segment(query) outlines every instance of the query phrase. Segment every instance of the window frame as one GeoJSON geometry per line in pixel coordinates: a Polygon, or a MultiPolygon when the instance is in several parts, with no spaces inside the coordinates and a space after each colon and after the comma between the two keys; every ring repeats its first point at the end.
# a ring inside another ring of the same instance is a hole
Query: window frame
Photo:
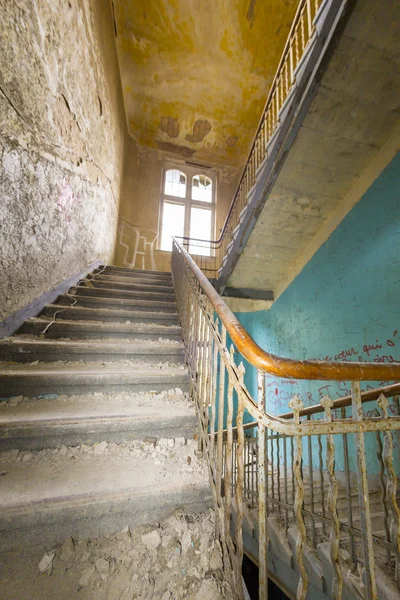
{"type": "MultiPolygon", "coordinates": [[[[215,216],[216,196],[216,178],[215,174],[212,170],[199,168],[180,164],[167,162],[162,169],[161,195],[160,202],[158,232],[157,249],[164,252],[171,252],[161,248],[162,238],[162,230],[164,206],[165,202],[184,206],[185,210],[184,221],[184,237],[190,237],[190,231],[191,207],[207,209],[211,211],[211,223],[210,240],[214,239],[216,220],[215,216]],[[166,174],[171,169],[181,171],[186,177],[186,194],[184,198],[168,195],[165,193],[166,179],[166,174]],[[212,181],[212,187],[211,202],[207,202],[192,199],[192,185],[193,177],[197,175],[203,175],[212,181]]],[[[210,251],[210,256],[213,256],[213,249],[211,246],[210,251]]]]}

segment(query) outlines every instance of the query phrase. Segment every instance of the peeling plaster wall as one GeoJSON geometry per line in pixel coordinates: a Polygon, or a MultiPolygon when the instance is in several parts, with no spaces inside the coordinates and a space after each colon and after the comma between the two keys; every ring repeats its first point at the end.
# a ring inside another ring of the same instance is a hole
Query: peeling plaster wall
{"type": "Polygon", "coordinates": [[[240,167],[244,163],[284,47],[299,0],[201,0],[113,0],[117,33],[117,45],[129,130],[141,145],[173,152],[179,158],[192,156],[196,161],[224,164],[240,167]]]}
{"type": "Polygon", "coordinates": [[[6,317],[98,258],[110,261],[113,254],[116,234],[126,127],[111,11],[108,0],[0,0],[2,50],[0,60],[0,318],[6,317]]]}
{"type": "MultiPolygon", "coordinates": [[[[269,352],[290,358],[389,363],[400,361],[400,311],[399,307],[400,285],[400,204],[399,200],[400,178],[400,152],[397,155],[356,205],[269,310],[250,313],[240,312],[236,316],[260,346],[269,352]]],[[[288,411],[288,402],[296,392],[306,406],[317,404],[327,393],[334,399],[348,395],[350,391],[350,382],[296,381],[267,376],[266,381],[267,410],[274,414],[281,414],[288,411]]],[[[247,363],[245,381],[254,398],[257,392],[257,374],[247,363]]],[[[377,470],[375,441],[368,437],[368,464],[377,470]]],[[[387,384],[391,382],[362,382],[362,390],[387,384]]],[[[367,403],[363,406],[367,414],[376,404],[367,403]]],[[[342,457],[337,456],[338,468],[343,468],[342,457]]],[[[350,453],[352,461],[356,451],[350,453]]]]}
{"type": "MultiPolygon", "coordinates": [[[[153,245],[152,249],[149,244],[157,237],[159,218],[163,170],[165,162],[179,164],[174,157],[163,152],[137,145],[133,138],[129,138],[126,151],[123,190],[120,211],[119,225],[114,262],[118,266],[141,268],[152,269],[170,271],[171,253],[157,250],[157,241],[153,245]],[[141,254],[137,254],[135,259],[135,244],[140,252],[145,251],[144,263],[141,254]],[[144,247],[145,239],[148,245],[144,247]]],[[[216,236],[218,237],[223,226],[240,174],[240,170],[230,167],[216,167],[217,187],[216,210],[216,236]]]]}

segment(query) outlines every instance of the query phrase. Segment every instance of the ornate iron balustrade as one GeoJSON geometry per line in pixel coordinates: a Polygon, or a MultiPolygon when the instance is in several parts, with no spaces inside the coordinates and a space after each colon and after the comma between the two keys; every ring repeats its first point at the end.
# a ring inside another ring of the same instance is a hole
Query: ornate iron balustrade
{"type": "Polygon", "coordinates": [[[230,245],[239,227],[242,216],[246,209],[249,196],[256,183],[257,175],[265,160],[268,152],[268,144],[273,136],[279,124],[280,113],[296,81],[296,71],[315,32],[314,20],[321,6],[326,0],[300,0],[276,73],[251,146],[250,151],[232,201],[223,227],[220,236],[217,240],[206,240],[191,238],[179,238],[196,262],[210,277],[217,278],[220,270],[230,249],[230,245]],[[210,256],[205,256],[201,253],[195,253],[200,249],[211,249],[210,256]],[[189,247],[193,244],[193,252],[189,247]]]}
{"type": "Polygon", "coordinates": [[[172,270],[192,387],[200,424],[200,443],[208,463],[217,520],[217,534],[222,546],[225,569],[231,577],[235,598],[242,599],[241,569],[244,549],[243,534],[246,524],[257,516],[259,576],[259,598],[267,599],[269,516],[277,516],[285,533],[293,523],[297,530],[295,560],[300,574],[296,598],[305,599],[309,583],[308,558],[322,540],[329,539],[329,551],[333,569],[331,597],[341,599],[348,570],[367,600],[378,599],[375,564],[382,565],[383,556],[399,590],[400,578],[400,512],[397,502],[397,476],[394,466],[394,438],[400,435],[400,419],[396,408],[394,417],[389,414],[389,398],[398,393],[400,386],[392,386],[378,396],[376,391],[361,395],[360,381],[400,381],[400,364],[346,363],[289,360],[266,353],[248,335],[186,251],[174,239],[172,259],[172,270]],[[289,405],[292,413],[278,417],[265,411],[265,373],[277,374],[281,377],[315,380],[351,380],[352,397],[335,402],[328,397],[310,411],[295,395],[289,405]],[[379,470],[375,495],[382,510],[377,530],[376,515],[371,513],[371,479],[365,451],[366,437],[376,439],[379,470]],[[244,383],[243,357],[258,370],[258,397],[253,399],[244,383]],[[358,501],[352,490],[352,477],[348,445],[354,435],[356,463],[354,471],[358,501]],[[363,414],[362,403],[376,400],[373,416],[363,414]],[[344,469],[342,474],[334,466],[340,452],[344,459],[344,469]],[[253,418],[253,423],[244,424],[245,413],[253,418]],[[351,415],[346,412],[346,406],[351,407],[351,415]]]}

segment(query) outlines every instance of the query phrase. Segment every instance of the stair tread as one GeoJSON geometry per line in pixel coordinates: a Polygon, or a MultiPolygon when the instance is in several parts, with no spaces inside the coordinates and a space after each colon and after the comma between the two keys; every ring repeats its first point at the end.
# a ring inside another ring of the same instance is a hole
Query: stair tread
{"type": "Polygon", "coordinates": [[[113,341],[105,340],[90,340],[84,339],[80,340],[56,339],[25,339],[20,336],[16,336],[13,338],[3,338],[0,342],[0,348],[12,348],[16,346],[23,348],[44,349],[55,348],[80,351],[87,350],[110,353],[114,352],[119,353],[137,353],[152,354],[156,353],[165,354],[172,352],[176,353],[184,350],[183,343],[175,340],[166,341],[140,340],[131,339],[113,341]]]}
{"type": "MultiPolygon", "coordinates": [[[[97,331],[103,330],[107,331],[124,332],[132,336],[136,333],[157,332],[161,335],[165,335],[169,333],[172,335],[180,334],[181,330],[180,326],[176,325],[166,325],[154,323],[118,323],[97,321],[99,322],[80,320],[72,320],[64,319],[61,321],[56,321],[51,325],[59,328],[64,329],[70,326],[75,329],[83,329],[97,331]]],[[[39,325],[43,325],[43,330],[48,324],[52,323],[52,319],[48,317],[32,317],[25,322],[25,324],[39,325]]]]}
{"type": "Polygon", "coordinates": [[[118,374],[130,376],[152,374],[157,374],[161,376],[167,374],[180,374],[189,377],[186,368],[180,365],[172,366],[163,365],[162,369],[155,364],[130,363],[129,361],[119,361],[112,363],[99,363],[87,361],[86,362],[58,361],[63,364],[43,362],[33,364],[19,363],[13,363],[5,361],[0,361],[0,377],[7,375],[39,375],[43,374],[62,375],[66,375],[70,376],[76,374],[88,375],[91,374],[118,374]]]}
{"type": "Polygon", "coordinates": [[[92,295],[84,295],[80,296],[76,294],[72,295],[63,294],[58,297],[62,300],[66,299],[69,305],[76,300],[77,304],[81,303],[90,302],[98,304],[107,304],[129,306],[149,306],[163,308],[173,308],[176,313],[176,301],[164,301],[159,299],[153,300],[138,298],[139,299],[131,298],[117,298],[113,297],[111,298],[92,295]]]}
{"type": "Polygon", "coordinates": [[[112,394],[56,395],[21,403],[15,407],[11,407],[4,404],[0,409],[0,428],[7,428],[33,425],[39,423],[48,423],[49,425],[61,422],[72,422],[86,420],[94,420],[123,419],[130,418],[151,420],[153,421],[178,418],[183,416],[196,418],[194,404],[186,400],[184,395],[175,396],[173,388],[164,400],[164,394],[134,393],[125,392],[112,394]]]}
{"type": "Polygon", "coordinates": [[[50,505],[53,509],[55,503],[76,503],[96,497],[112,496],[117,497],[121,494],[140,496],[148,494],[162,494],[172,490],[178,492],[196,486],[207,489],[208,483],[204,467],[188,471],[186,459],[189,453],[194,455],[195,444],[192,440],[189,446],[184,446],[171,453],[163,465],[156,465],[152,457],[123,457],[119,447],[108,455],[102,454],[98,456],[84,453],[71,460],[71,456],[63,456],[47,452],[39,457],[37,452],[33,453],[33,459],[28,462],[14,460],[6,460],[0,453],[0,468],[7,471],[0,501],[1,514],[0,523],[8,518],[11,511],[35,512],[40,505],[50,505]],[[168,476],[161,475],[168,467],[168,476]]]}
{"type": "Polygon", "coordinates": [[[97,308],[81,306],[71,306],[56,304],[48,304],[43,310],[47,312],[54,309],[55,312],[60,311],[74,313],[81,313],[85,315],[94,315],[115,317],[120,316],[122,319],[129,320],[129,318],[144,318],[145,320],[156,319],[154,320],[163,319],[178,319],[178,313],[157,311],[150,312],[146,311],[135,311],[123,309],[101,308],[102,307],[97,308]]]}

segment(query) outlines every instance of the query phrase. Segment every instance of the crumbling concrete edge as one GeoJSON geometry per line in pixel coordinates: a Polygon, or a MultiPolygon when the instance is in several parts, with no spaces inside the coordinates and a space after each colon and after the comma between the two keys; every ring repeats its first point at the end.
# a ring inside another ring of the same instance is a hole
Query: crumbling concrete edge
{"type": "Polygon", "coordinates": [[[11,335],[17,331],[28,318],[37,316],[46,305],[54,302],[60,294],[67,292],[73,285],[77,283],[89,273],[104,263],[101,259],[97,259],[81,271],[77,272],[37,298],[25,306],[10,315],[0,323],[0,339],[11,335]]]}

